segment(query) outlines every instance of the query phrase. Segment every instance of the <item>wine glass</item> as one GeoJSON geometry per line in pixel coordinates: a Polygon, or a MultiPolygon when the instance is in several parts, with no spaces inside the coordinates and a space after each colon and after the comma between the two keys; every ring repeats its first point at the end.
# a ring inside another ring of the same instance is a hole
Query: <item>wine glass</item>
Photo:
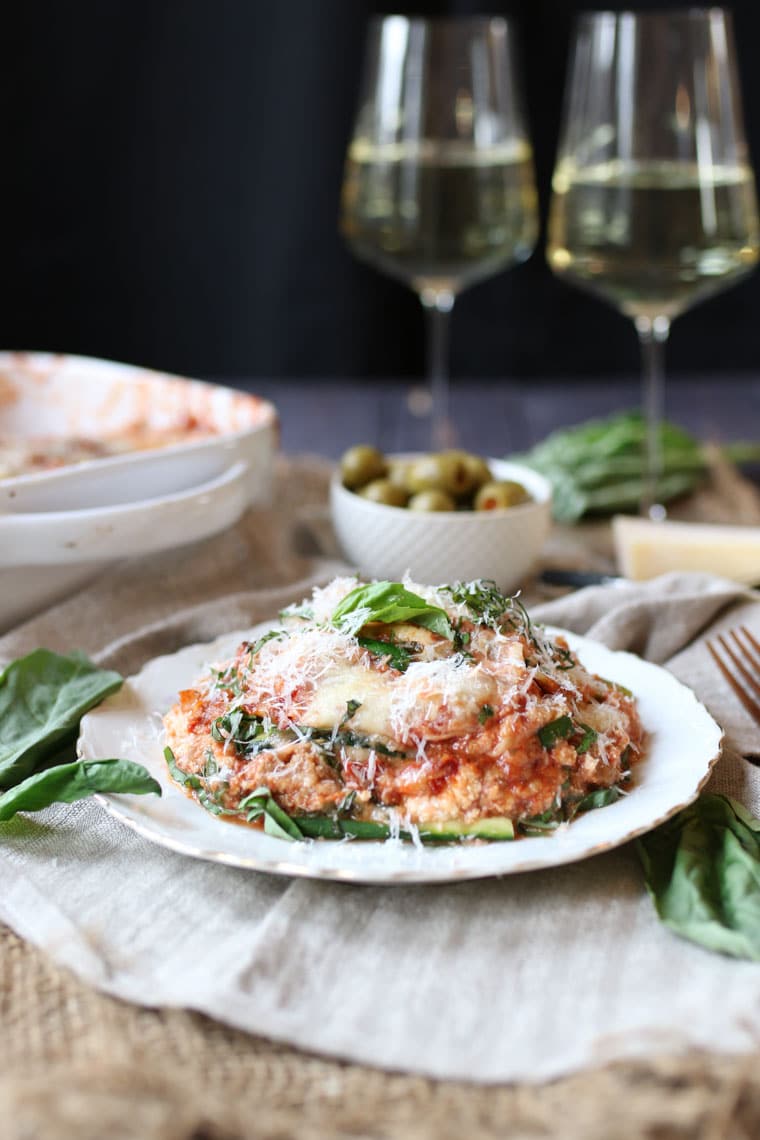
{"type": "Polygon", "coordinates": [[[451,446],[455,433],[448,414],[448,335],[450,314],[459,291],[529,257],[536,241],[537,217],[532,151],[523,123],[517,91],[511,30],[503,18],[429,19],[390,16],[370,21],[362,85],[353,134],[347,152],[341,204],[341,230],[356,255],[414,288],[427,314],[432,446],[451,446]]]}
{"type": "Polygon", "coordinates": [[[645,474],[641,513],[662,519],[666,512],[658,502],[658,481],[663,469],[660,442],[664,393],[664,351],[672,320],[689,307],[734,283],[755,266],[760,251],[755,183],[745,141],[730,13],[718,9],[583,14],[579,17],[565,98],[564,120],[553,179],[546,254],[553,272],[601,296],[634,320],[642,352],[642,401],[646,425],[645,474]]]}

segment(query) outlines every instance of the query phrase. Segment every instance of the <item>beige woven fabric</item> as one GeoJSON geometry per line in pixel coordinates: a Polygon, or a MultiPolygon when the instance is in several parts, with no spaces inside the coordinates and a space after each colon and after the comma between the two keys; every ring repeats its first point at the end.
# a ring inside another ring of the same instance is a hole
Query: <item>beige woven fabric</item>
{"type": "MultiPolygon", "coordinates": [[[[319,1059],[222,1026],[185,1011],[148,1011],[96,993],[5,929],[0,940],[0,1105],[1,1135],[11,1140],[41,1137],[144,1137],[148,1140],[231,1140],[238,1137],[458,1137],[467,1135],[584,1138],[695,1137],[699,1140],[754,1137],[760,1133],[760,1080],[756,1053],[735,1058],[699,1055],[603,1068],[540,1086],[482,1088],[457,1082],[437,1082],[319,1059]]],[[[76,645],[96,655],[105,648],[126,672],[191,636],[209,636],[260,616],[334,572],[327,528],[319,521],[324,491],[323,469],[304,464],[280,478],[277,510],[294,524],[278,528],[264,511],[253,514],[223,540],[119,569],[89,590],[87,607],[77,597],[0,641],[0,659],[9,658],[44,642],[57,649],[76,645]],[[145,632],[136,642],[130,635],[138,623],[145,632]],[[250,590],[258,591],[252,610],[250,590]]],[[[729,730],[737,748],[751,751],[752,729],[728,701],[735,722],[729,730]]],[[[596,633],[604,619],[602,594],[598,612],[585,609],[584,627],[596,633]]],[[[552,620],[573,620],[573,598],[552,613],[552,620]]],[[[669,655],[666,640],[661,647],[646,647],[662,660],[669,655]]],[[[722,612],[719,597],[709,619],[722,612]]],[[[688,675],[695,662],[680,661],[688,675]]],[[[640,605],[630,621],[643,618],[640,605]]]]}
{"type": "Polygon", "coordinates": [[[737,1058],[703,1054],[604,1067],[540,1086],[483,1087],[456,1082],[438,1082],[319,1059],[225,1027],[184,1011],[153,1011],[115,1001],[89,989],[6,929],[0,928],[0,1113],[2,1140],[345,1140],[459,1140],[471,1136],[483,1140],[681,1140],[755,1140],[760,1133],[760,1051],[737,1058]]]}

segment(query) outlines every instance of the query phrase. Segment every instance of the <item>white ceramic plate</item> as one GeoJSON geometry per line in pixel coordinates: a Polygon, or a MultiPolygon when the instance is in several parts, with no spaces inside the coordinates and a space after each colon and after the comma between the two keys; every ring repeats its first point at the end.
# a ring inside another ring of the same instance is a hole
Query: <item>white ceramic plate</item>
{"type": "Polygon", "coordinates": [[[184,794],[169,779],[163,758],[161,715],[175,702],[177,692],[202,674],[208,664],[229,658],[243,637],[255,637],[265,628],[228,635],[210,644],[190,646],[174,654],[153,660],[116,694],[83,718],[78,750],[83,758],[118,756],[144,763],[162,785],[163,797],[105,795],[97,798],[111,814],[151,841],[187,855],[245,868],[287,875],[368,883],[446,882],[514,873],[569,863],[612,848],[655,827],[696,797],[720,751],[722,731],[691,691],[667,671],[627,653],[614,652],[595,642],[568,633],[564,634],[586,667],[631,689],[637,697],[642,720],[651,740],[646,760],[636,767],[633,789],[615,804],[586,814],[549,835],[502,842],[421,847],[399,841],[310,841],[291,843],[217,819],[184,794]]]}

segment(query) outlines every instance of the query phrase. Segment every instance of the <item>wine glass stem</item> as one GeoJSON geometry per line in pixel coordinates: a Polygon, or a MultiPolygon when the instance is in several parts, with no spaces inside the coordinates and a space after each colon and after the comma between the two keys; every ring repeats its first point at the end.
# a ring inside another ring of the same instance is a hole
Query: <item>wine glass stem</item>
{"type": "Polygon", "coordinates": [[[664,414],[664,355],[670,329],[670,320],[664,316],[651,317],[636,317],[635,324],[639,339],[642,363],[642,403],[645,419],[646,435],[644,475],[640,514],[654,518],[663,518],[666,509],[659,502],[658,485],[663,472],[663,459],[661,437],[661,430],[664,414]]]}
{"type": "Polygon", "coordinates": [[[431,442],[434,450],[452,446],[455,441],[455,435],[449,409],[449,351],[450,317],[454,302],[454,294],[449,290],[421,289],[420,297],[426,316],[427,346],[427,370],[431,401],[431,442]]]}

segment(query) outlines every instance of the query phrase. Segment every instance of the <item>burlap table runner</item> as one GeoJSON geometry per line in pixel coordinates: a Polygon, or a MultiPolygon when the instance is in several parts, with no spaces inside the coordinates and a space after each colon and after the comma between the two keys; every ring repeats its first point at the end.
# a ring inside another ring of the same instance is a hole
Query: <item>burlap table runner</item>
{"type": "MultiPolygon", "coordinates": [[[[705,997],[726,1008],[738,997],[737,977],[743,975],[747,1020],[739,1058],[689,1054],[572,1077],[550,1087],[484,1090],[453,1083],[439,1084],[311,1058],[223,1028],[184,1011],[150,1012],[110,1000],[85,987],[6,933],[3,958],[4,1076],[0,1086],[17,1135],[88,1135],[162,1136],[299,1135],[455,1135],[475,1113],[484,1135],[499,1134],[508,1119],[514,1134],[584,1136],[622,1134],[606,1128],[605,1117],[624,1088],[632,1117],[626,1135],[645,1135],[653,1121],[681,1126],[713,1128],[735,1121],[759,1119],[758,1091],[748,1058],[756,1041],[757,967],[715,958],[657,929],[664,955],[686,953],[690,967],[707,970],[705,997]],[[305,1106],[315,1113],[310,1125],[301,1116],[305,1106]],[[74,1061],[64,1065],[61,1052],[70,1048],[74,1061]],[[568,1095],[579,1111],[567,1113],[568,1095]]],[[[92,589],[0,641],[0,656],[9,657],[41,643],[63,648],[76,644],[131,671],[155,652],[253,620],[315,580],[331,575],[336,566],[312,556],[313,520],[323,495],[322,472],[302,466],[281,479],[277,518],[292,525],[277,526],[261,511],[219,541],[119,570],[92,589]],[[290,583],[273,591],[271,582],[290,583]]],[[[754,601],[723,582],[671,582],[669,600],[659,588],[636,591],[623,607],[622,620],[611,625],[609,591],[594,591],[554,604],[551,620],[607,636],[663,661],[714,621],[733,622],[735,604],[744,604],[743,617],[759,623],[754,601]],[[679,610],[690,615],[688,626],[662,620],[684,602],[684,589],[693,591],[679,610]]],[[[720,771],[722,786],[753,804],[753,770],[742,765],[738,753],[755,749],[754,733],[726,691],[710,686],[700,646],[692,645],[670,661],[678,675],[707,682],[730,736],[729,762],[720,771]]],[[[45,826],[31,834],[15,824],[3,855],[25,866],[30,843],[36,850],[36,868],[66,857],[66,830],[73,841],[79,813],[98,810],[90,806],[52,810],[45,826]]],[[[641,884],[630,857],[610,855],[627,897],[641,884]]],[[[92,832],[87,861],[105,857],[92,832]]],[[[66,962],[66,937],[47,951],[66,962]]],[[[495,1079],[484,1057],[476,1079],[495,1079]]],[[[377,1032],[381,1018],[368,1018],[367,1037],[377,1032]]],[[[98,931],[90,929],[93,957],[98,957],[98,931]]],[[[555,903],[571,883],[560,881],[553,896],[555,903]]],[[[393,894],[390,905],[410,906],[393,894]]],[[[484,888],[491,896],[501,888],[491,883],[484,888]]],[[[30,918],[14,914],[20,929],[30,918]]]]}

